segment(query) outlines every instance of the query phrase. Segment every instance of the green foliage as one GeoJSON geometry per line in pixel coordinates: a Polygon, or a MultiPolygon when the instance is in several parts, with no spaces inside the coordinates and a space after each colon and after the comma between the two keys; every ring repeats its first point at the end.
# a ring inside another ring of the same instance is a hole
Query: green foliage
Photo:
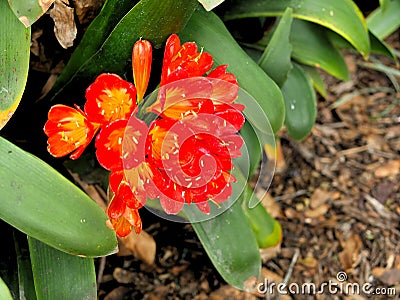
{"type": "Polygon", "coordinates": [[[44,162],[20,149],[0,136],[0,187],[2,191],[0,198],[2,204],[0,210],[0,218],[27,234],[52,246],[62,251],[77,255],[92,257],[107,255],[116,252],[117,246],[115,234],[105,224],[107,218],[102,209],[81,190],[44,162]]]}
{"type": "Polygon", "coordinates": [[[284,95],[286,110],[286,115],[285,124],[288,132],[295,140],[301,140],[305,138],[311,130],[316,119],[316,96],[312,84],[312,82],[305,71],[299,65],[294,65],[294,67],[290,73],[288,78],[282,88],[283,95],[284,95]]]}
{"type": "Polygon", "coordinates": [[[129,9],[128,1],[115,1],[111,0],[106,2],[106,9],[102,9],[100,14],[89,28],[88,32],[82,40],[77,51],[71,58],[62,74],[58,79],[50,94],[51,96],[60,98],[60,92],[79,92],[83,93],[85,88],[102,72],[107,72],[119,74],[124,77],[131,77],[131,55],[134,42],[141,38],[149,40],[155,48],[160,48],[162,44],[171,33],[178,32],[184,27],[192,14],[197,4],[196,0],[166,0],[161,2],[152,0],[142,0],[129,9]],[[115,27],[109,25],[109,22],[116,24],[115,27]],[[110,22],[103,21],[103,17],[110,22]],[[117,10],[113,11],[116,5],[117,10]]]}
{"type": "Polygon", "coordinates": [[[18,20],[13,13],[8,5],[6,0],[0,0],[0,9],[1,13],[0,24],[0,108],[0,131],[11,117],[16,109],[21,99],[25,86],[27,78],[29,65],[30,37],[31,32],[30,28],[25,28],[18,20]]]}
{"type": "Polygon", "coordinates": [[[264,51],[258,63],[263,70],[281,87],[286,80],[290,71],[292,68],[291,57],[292,47],[290,41],[289,41],[291,25],[293,20],[292,15],[292,8],[287,8],[273,33],[271,38],[264,51]]]}
{"type": "Polygon", "coordinates": [[[34,281],[35,284],[36,296],[38,300],[69,299],[96,299],[96,295],[97,291],[95,270],[93,258],[84,258],[68,254],[55,249],[31,237],[28,240],[29,244],[30,256],[34,281]]]}
{"type": "Polygon", "coordinates": [[[368,56],[370,49],[370,45],[368,37],[368,33],[365,21],[360,11],[353,1],[349,0],[326,1],[314,0],[288,0],[284,1],[264,0],[258,0],[240,1],[234,1],[234,2],[225,15],[226,20],[250,17],[273,16],[281,16],[288,6],[293,9],[293,17],[317,23],[334,31],[341,35],[346,39],[359,51],[365,56],[368,56]]]}
{"type": "Polygon", "coordinates": [[[386,1],[381,1],[382,3],[381,7],[378,8],[367,17],[367,23],[368,27],[374,34],[377,38],[382,39],[386,37],[397,29],[400,25],[400,17],[399,19],[400,11],[400,0],[384,0],[386,1]]]}
{"type": "Polygon", "coordinates": [[[15,15],[26,27],[29,27],[45,13],[54,1],[54,0],[49,1],[27,0],[14,0],[8,2],[15,15]]]}

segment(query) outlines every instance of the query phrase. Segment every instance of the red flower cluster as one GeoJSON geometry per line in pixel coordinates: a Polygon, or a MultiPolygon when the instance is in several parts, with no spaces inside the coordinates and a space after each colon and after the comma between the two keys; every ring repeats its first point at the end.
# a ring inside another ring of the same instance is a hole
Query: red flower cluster
{"type": "Polygon", "coordinates": [[[83,110],[62,105],[55,105],[50,110],[44,131],[48,137],[48,150],[55,158],[70,154],[70,159],[77,159],[95,136],[96,156],[101,166],[110,171],[110,188],[114,195],[107,209],[108,225],[113,228],[120,237],[128,235],[134,228],[137,233],[141,232],[142,224],[138,210],[144,205],[147,199],[158,199],[166,213],[177,214],[185,203],[194,203],[204,213],[210,213],[209,200],[219,204],[228,199],[232,191],[231,183],[235,180],[230,172],[233,168],[232,159],[241,155],[240,149],[244,142],[237,133],[243,125],[245,120],[242,114],[243,106],[232,102],[237,98],[238,86],[234,75],[226,71],[227,65],[219,66],[210,72],[213,65],[212,55],[197,49],[195,42],[188,42],[181,45],[178,36],[174,34],[168,38],[165,48],[160,85],[157,100],[147,109],[158,116],[149,126],[135,115],[147,88],[151,69],[152,53],[151,44],[145,40],[140,40],[133,46],[132,59],[134,85],[113,74],[101,74],[86,90],[86,102],[83,110]]]}

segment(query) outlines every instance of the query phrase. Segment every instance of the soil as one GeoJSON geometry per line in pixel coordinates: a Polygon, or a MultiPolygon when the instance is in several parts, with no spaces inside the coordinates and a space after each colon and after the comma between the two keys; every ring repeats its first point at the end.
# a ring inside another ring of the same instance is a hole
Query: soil
{"type": "MultiPolygon", "coordinates": [[[[269,212],[279,220],[283,229],[283,239],[279,247],[261,251],[263,261],[261,282],[284,282],[288,284],[310,282],[318,286],[329,281],[340,283],[339,272],[346,272],[346,282],[362,284],[368,283],[387,292],[389,287],[395,289],[398,297],[400,289],[400,162],[400,115],[399,94],[396,90],[397,81],[383,73],[365,66],[365,62],[356,52],[346,52],[345,56],[352,78],[344,83],[322,72],[328,89],[326,100],[319,95],[317,121],[310,135],[303,142],[296,142],[287,135],[284,129],[279,134],[283,155],[264,202],[269,212]]],[[[155,241],[154,263],[147,255],[125,252],[96,260],[99,299],[107,300],[128,299],[279,299],[388,299],[388,295],[357,295],[347,292],[317,295],[278,295],[275,289],[274,294],[240,291],[226,284],[214,268],[190,225],[171,222],[158,217],[142,209],[144,231],[152,237],[143,242],[145,249],[155,241]]],[[[70,51],[60,48],[50,30],[45,17],[33,27],[33,37],[38,36],[40,51],[33,55],[26,93],[36,100],[46,82],[63,66],[56,63],[68,58],[70,51]]],[[[39,148],[45,149],[45,138],[35,133],[35,143],[25,143],[28,133],[20,133],[12,124],[27,116],[30,104],[22,104],[21,110],[1,134],[7,138],[11,138],[26,149],[44,158],[39,148]]],[[[387,38],[389,45],[400,51],[399,31],[387,38]]],[[[399,70],[392,60],[374,55],[375,59],[387,66],[399,70]]],[[[55,165],[56,160],[45,159],[55,165]]]]}

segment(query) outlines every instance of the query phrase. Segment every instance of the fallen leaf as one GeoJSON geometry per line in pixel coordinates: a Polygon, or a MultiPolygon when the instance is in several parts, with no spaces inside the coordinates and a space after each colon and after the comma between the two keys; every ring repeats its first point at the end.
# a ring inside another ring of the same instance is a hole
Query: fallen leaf
{"type": "Polygon", "coordinates": [[[342,251],[338,254],[339,260],[344,270],[347,272],[352,269],[353,265],[358,261],[358,258],[362,244],[360,237],[357,234],[353,233],[347,239],[343,239],[343,238],[339,236],[339,238],[340,244],[343,249],[343,251],[342,251]]]}
{"type": "Polygon", "coordinates": [[[308,256],[301,260],[299,260],[299,263],[306,267],[310,269],[316,269],[318,265],[318,260],[315,258],[311,256],[308,256]]]}
{"type": "Polygon", "coordinates": [[[274,197],[272,197],[270,193],[266,192],[264,196],[261,201],[261,203],[269,214],[273,217],[275,218],[279,218],[283,217],[283,215],[281,207],[275,200],[274,197]]]}
{"type": "Polygon", "coordinates": [[[154,264],[156,252],[156,243],[153,237],[143,230],[139,235],[132,231],[126,238],[120,239],[120,250],[118,254],[120,256],[133,254],[137,258],[150,265],[154,264]]]}
{"type": "Polygon", "coordinates": [[[379,178],[394,176],[398,175],[400,172],[400,160],[393,160],[379,167],[375,170],[374,175],[379,178]]]}
{"type": "Polygon", "coordinates": [[[339,196],[341,194],[335,191],[327,191],[321,188],[317,188],[314,192],[310,198],[310,207],[314,209],[324,204],[329,200],[337,199],[339,196]]]}
{"type": "Polygon", "coordinates": [[[280,252],[281,246],[280,242],[278,245],[271,247],[266,248],[264,249],[260,249],[260,254],[261,258],[264,263],[269,260],[273,258],[277,257],[280,252]]]}
{"type": "Polygon", "coordinates": [[[55,35],[58,41],[63,48],[67,48],[73,46],[73,41],[75,40],[77,33],[77,28],[74,19],[74,9],[68,6],[63,2],[59,0],[54,1],[54,7],[50,11],[50,15],[54,22],[54,29],[55,35]]]}
{"type": "Polygon", "coordinates": [[[388,270],[385,270],[383,273],[376,277],[380,280],[380,281],[389,286],[391,286],[396,285],[400,283],[400,270],[398,269],[392,269],[388,270]]]}
{"type": "Polygon", "coordinates": [[[257,298],[253,295],[247,292],[242,291],[228,285],[226,285],[221,287],[217,290],[211,293],[209,297],[210,300],[256,300],[257,298]]]}
{"type": "Polygon", "coordinates": [[[110,293],[105,296],[104,300],[120,300],[125,299],[126,294],[130,291],[130,289],[126,287],[122,286],[119,286],[111,291],[110,293]]]}
{"type": "Polygon", "coordinates": [[[102,6],[104,2],[104,0],[73,0],[74,4],[75,11],[78,18],[80,24],[84,24],[88,23],[95,18],[102,6]]]}
{"type": "Polygon", "coordinates": [[[305,217],[310,218],[315,218],[321,216],[322,216],[328,212],[330,206],[327,204],[325,203],[319,206],[314,209],[306,209],[304,212],[305,217]]]}
{"type": "Polygon", "coordinates": [[[116,267],[113,272],[113,278],[119,283],[126,284],[133,283],[135,278],[137,277],[137,274],[121,268],[117,267],[116,267]]]}

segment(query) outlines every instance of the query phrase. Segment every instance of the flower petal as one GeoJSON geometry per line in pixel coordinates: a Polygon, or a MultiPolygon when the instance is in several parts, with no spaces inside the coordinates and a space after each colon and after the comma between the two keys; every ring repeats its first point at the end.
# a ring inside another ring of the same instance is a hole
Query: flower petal
{"type": "Polygon", "coordinates": [[[44,126],[44,131],[48,138],[48,150],[50,154],[56,157],[62,157],[72,152],[70,159],[78,159],[84,150],[93,138],[100,126],[99,124],[89,122],[85,114],[78,107],[74,108],[63,105],[56,105],[51,107],[48,114],[48,120],[44,126]]]}
{"type": "Polygon", "coordinates": [[[98,161],[105,169],[113,171],[114,170],[120,170],[123,168],[122,151],[122,143],[128,120],[117,120],[111,123],[102,129],[96,139],[95,145],[96,149],[96,154],[98,161]]]}
{"type": "Polygon", "coordinates": [[[148,85],[150,75],[152,59],[152,47],[150,42],[146,40],[138,40],[134,45],[132,53],[132,65],[134,82],[137,90],[137,102],[140,102],[142,100],[148,85]]]}
{"type": "Polygon", "coordinates": [[[124,80],[119,76],[115,74],[104,73],[98,76],[95,81],[86,89],[86,97],[87,101],[84,108],[89,120],[106,125],[111,122],[120,119],[128,119],[137,107],[136,100],[136,89],[134,85],[124,80]]]}
{"type": "Polygon", "coordinates": [[[199,53],[195,42],[187,42],[180,46],[180,41],[177,35],[173,34],[168,39],[165,47],[162,71],[161,82],[160,86],[164,85],[177,80],[192,77],[204,75],[213,65],[213,58],[209,53],[201,51],[199,53]]]}

